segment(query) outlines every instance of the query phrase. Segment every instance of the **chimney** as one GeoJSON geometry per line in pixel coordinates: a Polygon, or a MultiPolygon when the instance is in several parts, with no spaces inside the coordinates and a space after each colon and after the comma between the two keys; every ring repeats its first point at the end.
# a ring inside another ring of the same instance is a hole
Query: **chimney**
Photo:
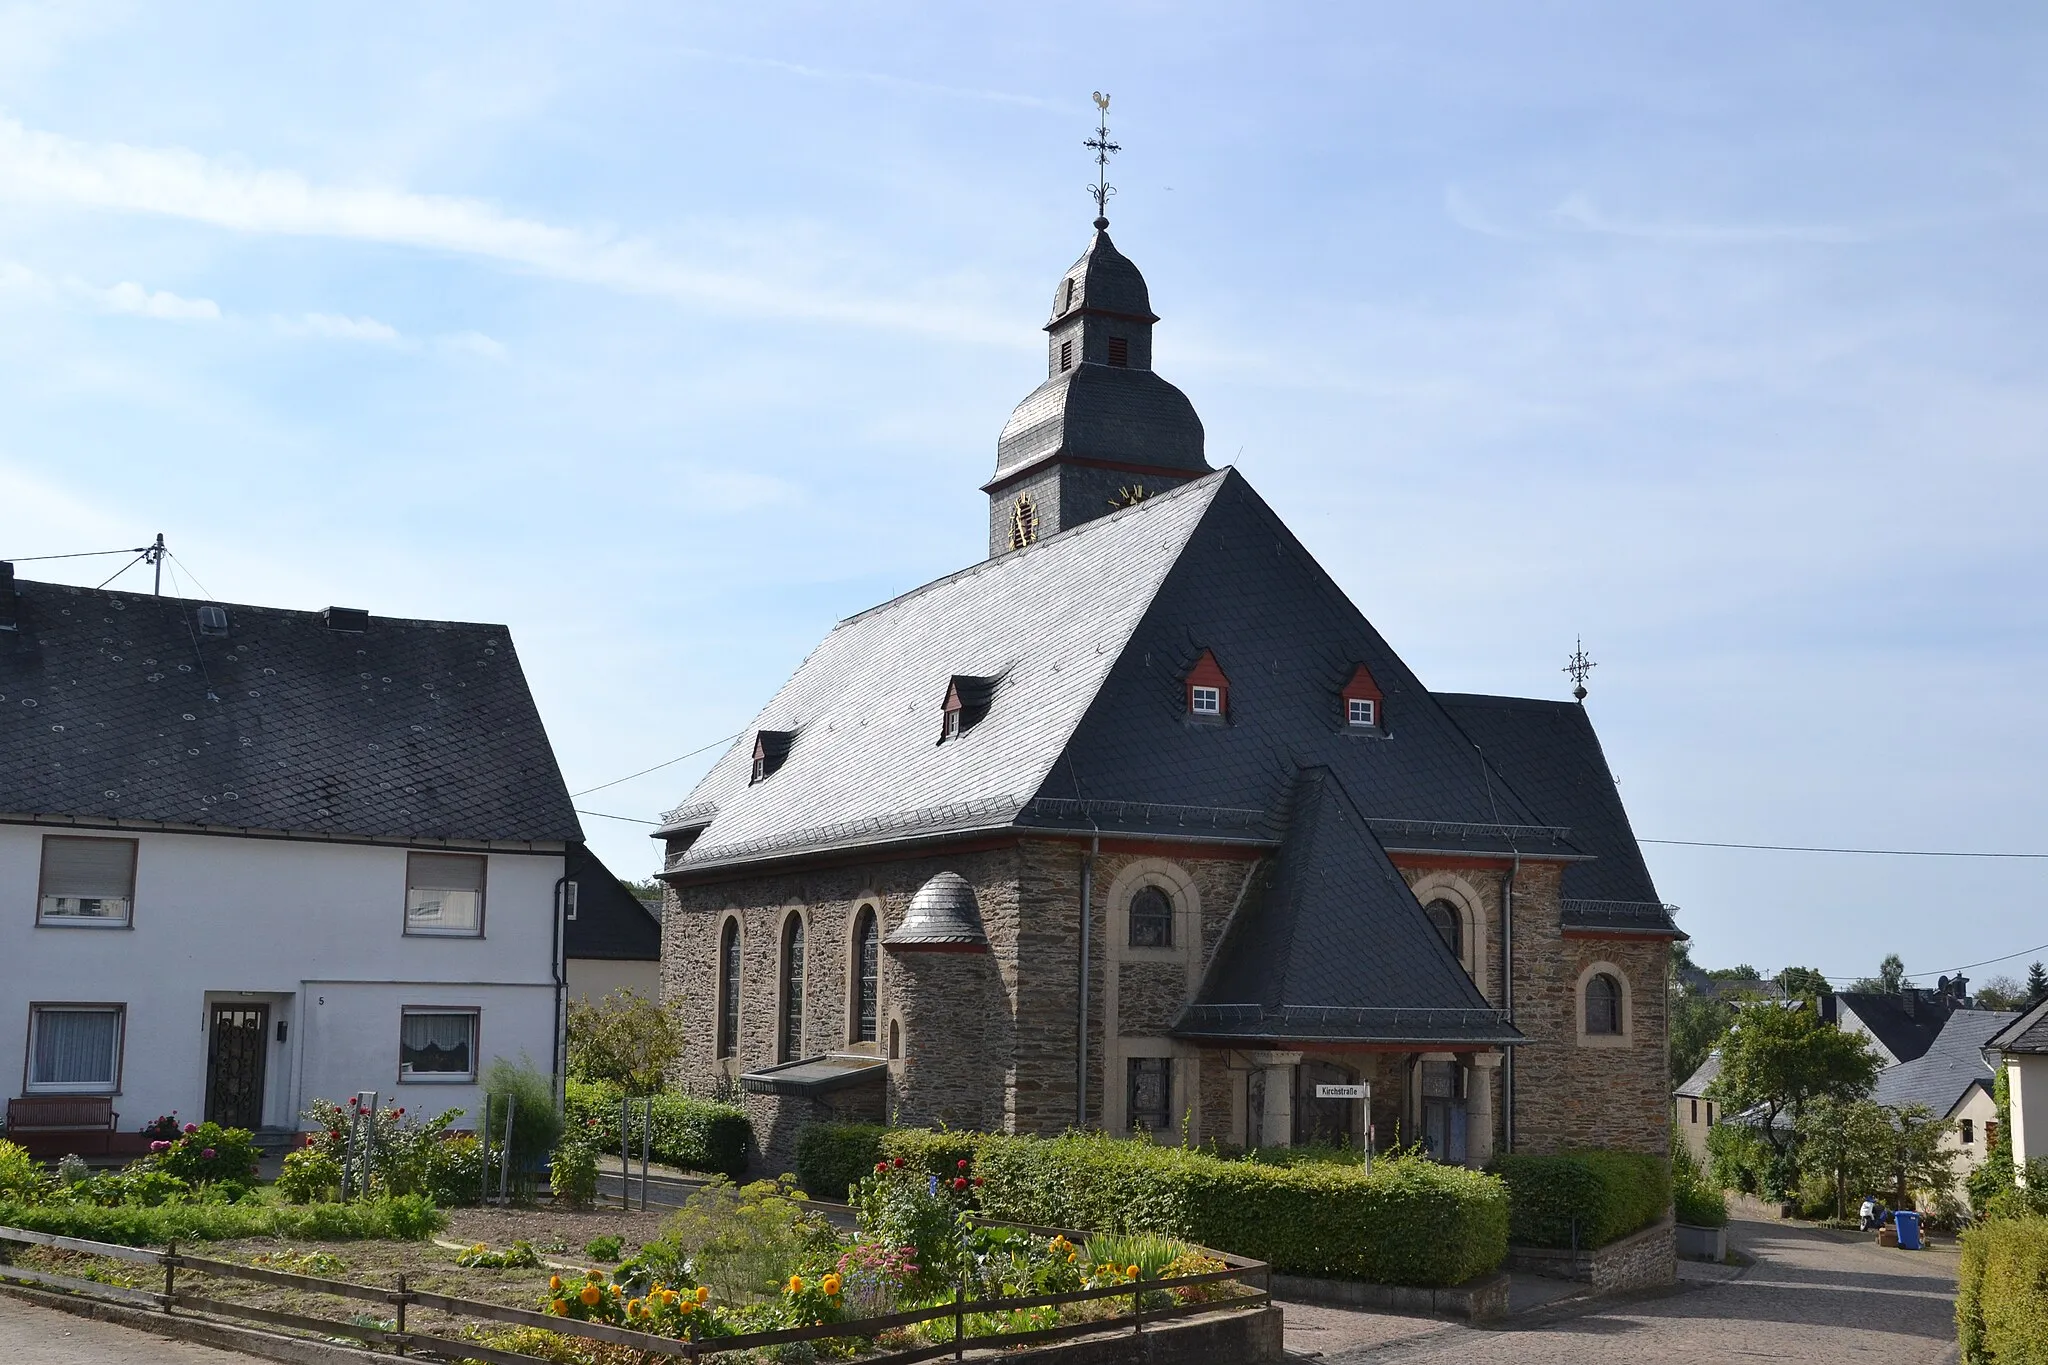
{"type": "Polygon", "coordinates": [[[1903,1011],[1908,1018],[1917,1018],[1918,992],[1914,987],[1907,985],[1900,990],[1900,1000],[1903,1011]]]}
{"type": "Polygon", "coordinates": [[[369,612],[365,609],[330,606],[324,614],[326,628],[331,632],[342,633],[362,633],[366,631],[369,623],[369,612]]]}
{"type": "Polygon", "coordinates": [[[14,582],[14,565],[10,562],[0,560],[0,631],[12,632],[18,630],[18,599],[14,582]]]}

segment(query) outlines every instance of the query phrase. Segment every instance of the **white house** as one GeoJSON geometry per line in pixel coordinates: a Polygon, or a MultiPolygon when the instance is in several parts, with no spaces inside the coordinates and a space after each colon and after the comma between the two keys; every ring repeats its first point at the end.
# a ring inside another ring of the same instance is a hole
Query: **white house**
{"type": "Polygon", "coordinates": [[[23,1058],[14,1096],[112,1096],[126,1148],[140,1145],[139,1126],[161,1113],[289,1132],[311,1100],[370,1090],[417,1111],[478,1110],[480,1075],[494,1057],[529,1058],[544,1074],[558,1069],[565,858],[582,833],[504,626],[388,619],[336,607],[322,613],[206,603],[15,580],[0,563],[0,1050],[23,1058]]]}
{"type": "Polygon", "coordinates": [[[2048,1159],[2048,1001],[2042,1001],[2010,1024],[1987,1042],[1986,1051],[2000,1057],[2008,1083],[2012,1148],[2017,1173],[2023,1182],[2028,1160],[2048,1159]]]}

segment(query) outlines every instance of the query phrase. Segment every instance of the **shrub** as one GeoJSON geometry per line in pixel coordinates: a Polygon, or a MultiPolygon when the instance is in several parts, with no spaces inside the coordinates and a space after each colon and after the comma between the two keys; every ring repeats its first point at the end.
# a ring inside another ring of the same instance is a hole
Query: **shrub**
{"type": "Polygon", "coordinates": [[[821,1216],[803,1208],[787,1175],[779,1181],[758,1181],[739,1189],[721,1178],[695,1192],[664,1226],[661,1240],[685,1252],[699,1281],[714,1288],[723,1301],[738,1302],[745,1298],[773,1299],[807,1256],[838,1249],[837,1238],[821,1216]]]}
{"type": "Polygon", "coordinates": [[[1492,1167],[1507,1183],[1510,1211],[1509,1238],[1522,1244],[1550,1247],[1599,1247],[1658,1221],[1672,1205],[1672,1181],[1666,1162],[1648,1155],[1590,1149],[1548,1156],[1508,1155],[1497,1158],[1492,1167]]]}
{"type": "MultiPolygon", "coordinates": [[[[666,1093],[653,1096],[650,1154],[654,1161],[688,1170],[737,1177],[745,1173],[753,1130],[742,1110],[735,1106],[666,1093]]],[[[618,1151],[620,1143],[620,1100],[624,1092],[616,1085],[570,1080],[566,1088],[565,1120],[590,1132],[602,1151],[618,1151]]],[[[635,1155],[639,1150],[636,1112],[635,1155]]]]}
{"type": "Polygon", "coordinates": [[[511,1101],[511,1164],[516,1173],[537,1171],[562,1134],[565,1119],[556,1106],[552,1079],[540,1073],[526,1057],[517,1066],[503,1057],[494,1059],[485,1074],[485,1114],[490,1121],[492,1143],[502,1142],[507,1100],[511,1101]]]}
{"type": "Polygon", "coordinates": [[[1672,1197],[1675,1220],[1680,1223],[1700,1227],[1720,1227],[1725,1225],[1728,1217],[1725,1196],[1721,1189],[1711,1183],[1685,1139],[1674,1135],[1671,1165],[1672,1197]]]}
{"type": "MultiPolygon", "coordinates": [[[[195,1188],[183,1180],[153,1166],[147,1157],[119,1170],[92,1175],[58,1191],[58,1197],[67,1202],[112,1207],[123,1206],[154,1207],[173,1202],[187,1202],[195,1188]]],[[[210,1187],[213,1191],[240,1193],[243,1187],[237,1182],[222,1182],[210,1187]]]]}
{"type": "Polygon", "coordinates": [[[339,1161],[323,1152],[309,1147],[291,1152],[285,1157],[275,1187],[278,1193],[294,1204],[305,1204],[320,1200],[331,1200],[337,1197],[341,1181],[341,1166],[339,1161]]]}
{"type": "Polygon", "coordinates": [[[620,1261],[622,1248],[622,1239],[615,1235],[607,1234],[591,1239],[584,1247],[585,1254],[594,1260],[613,1262],[620,1261]]]}
{"type": "Polygon", "coordinates": [[[127,1245],[161,1246],[173,1238],[183,1241],[227,1240],[261,1236],[324,1241],[396,1238],[415,1240],[428,1236],[445,1221],[432,1203],[420,1195],[352,1204],[273,1205],[254,1203],[169,1203],[159,1206],[71,1204],[24,1205],[0,1202],[0,1223],[53,1234],[127,1245]]]}
{"type": "Polygon", "coordinates": [[[2005,1219],[2048,1216],[2048,1158],[2033,1158],[2026,1163],[2027,1185],[2009,1183],[1991,1195],[1981,1212],[1984,1219],[2005,1219]]]}
{"type": "Polygon", "coordinates": [[[605,995],[600,1002],[572,1001],[567,1009],[567,1058],[571,1076],[587,1081],[606,1082],[622,1087],[625,1093],[645,1095],[661,1091],[665,1070],[682,1053],[682,1033],[673,1014],[634,990],[619,988],[605,995]]]}
{"type": "Polygon", "coordinates": [[[237,1128],[225,1128],[213,1121],[195,1125],[188,1125],[178,1138],[165,1142],[162,1148],[154,1151],[155,1164],[162,1171],[194,1186],[226,1181],[247,1186],[255,1177],[259,1155],[251,1132],[237,1128]]]}
{"type": "Polygon", "coordinates": [[[1961,1358],[1970,1364],[2048,1361],[2048,1217],[1994,1218],[1964,1233],[1955,1313],[1961,1358]]]}
{"type": "Polygon", "coordinates": [[[31,1203],[40,1202],[51,1183],[40,1165],[25,1148],[10,1141],[0,1140],[0,1201],[31,1203]]]}
{"type": "Polygon", "coordinates": [[[861,1235],[884,1246],[910,1249],[913,1265],[907,1287],[918,1293],[932,1293],[955,1282],[960,1269],[974,1187],[966,1177],[971,1164],[963,1158],[943,1177],[899,1158],[879,1161],[851,1192],[861,1235]]]}
{"type": "Polygon", "coordinates": [[[884,1125],[848,1123],[811,1123],[798,1133],[795,1166],[799,1184],[816,1198],[846,1202],[852,1187],[870,1173],[881,1156],[882,1137],[889,1131],[884,1125]]]}
{"type": "Polygon", "coordinates": [[[598,1192],[599,1172],[596,1150],[585,1129],[568,1127],[553,1154],[550,1170],[550,1189],[557,1203],[576,1209],[588,1208],[595,1200],[598,1192]]]}

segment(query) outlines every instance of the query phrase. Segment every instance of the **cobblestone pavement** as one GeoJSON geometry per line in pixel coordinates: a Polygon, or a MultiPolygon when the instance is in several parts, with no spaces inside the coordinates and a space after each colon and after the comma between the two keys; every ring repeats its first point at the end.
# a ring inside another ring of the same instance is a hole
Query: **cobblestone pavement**
{"type": "Polygon", "coordinates": [[[152,1365],[249,1365],[252,1357],[168,1338],[31,1304],[7,1295],[0,1295],[0,1360],[9,1365],[96,1365],[140,1361],[152,1365]]]}
{"type": "Polygon", "coordinates": [[[1478,1329],[1430,1320],[1286,1304],[1289,1351],[1320,1354],[1319,1365],[1431,1365],[1435,1362],[1588,1365],[1776,1359],[1861,1365],[1926,1365],[1955,1359],[1953,1305],[1957,1260],[1952,1242],[1918,1254],[1878,1248],[1869,1239],[1738,1214],[1730,1226],[1731,1239],[1757,1262],[1732,1278],[1689,1279],[1673,1291],[1580,1304],[1562,1303],[1501,1327],[1478,1329]]]}

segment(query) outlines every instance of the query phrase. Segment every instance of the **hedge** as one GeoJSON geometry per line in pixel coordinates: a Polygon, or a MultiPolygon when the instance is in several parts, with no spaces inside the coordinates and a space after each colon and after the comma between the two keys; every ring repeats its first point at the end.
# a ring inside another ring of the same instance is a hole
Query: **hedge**
{"type": "Polygon", "coordinates": [[[1040,1138],[844,1125],[814,1125],[814,1172],[799,1175],[816,1188],[857,1163],[862,1173],[883,1156],[935,1174],[951,1175],[963,1158],[982,1176],[981,1207],[988,1216],[1029,1224],[1113,1233],[1156,1231],[1269,1262],[1280,1273],[1432,1286],[1456,1284],[1496,1268],[1506,1256],[1508,1213],[1505,1187],[1492,1176],[1412,1158],[1380,1161],[1369,1176],[1359,1166],[1328,1164],[1272,1166],[1100,1135],[1040,1138]]]}
{"type": "Polygon", "coordinates": [[[1672,1206],[1672,1185],[1669,1164],[1654,1156],[1614,1151],[1590,1150],[1550,1155],[1508,1155],[1497,1158],[1490,1168],[1506,1182],[1509,1202],[1509,1238],[1516,1243],[1544,1247],[1599,1247],[1659,1221],[1672,1206]]]}
{"type": "Polygon", "coordinates": [[[799,1131],[794,1168],[801,1188],[816,1199],[838,1202],[848,1200],[851,1186],[871,1171],[880,1157],[882,1136],[888,1131],[883,1124],[813,1123],[799,1131]]]}
{"type": "Polygon", "coordinates": [[[1991,1218],[1963,1233],[1955,1314],[1961,1359],[1968,1365],[2018,1365],[2048,1361],[2048,1218],[1991,1218]]]}
{"type": "MultiPolygon", "coordinates": [[[[654,1161],[692,1171],[721,1173],[736,1178],[745,1173],[752,1136],[751,1125],[739,1107],[664,1092],[653,1097],[650,1155],[654,1161]]],[[[569,1121],[597,1133],[603,1151],[618,1152],[620,1145],[620,1102],[623,1092],[615,1083],[571,1080],[566,1085],[565,1114],[569,1121]]],[[[638,1100],[633,1135],[635,1156],[639,1153],[638,1100]]]]}
{"type": "Polygon", "coordinates": [[[417,1194],[362,1203],[338,1204],[279,1205],[257,1202],[178,1204],[103,1207],[95,1205],[57,1203],[27,1204],[0,1202],[0,1224],[55,1235],[126,1245],[160,1246],[175,1238],[181,1241],[229,1240],[260,1236],[321,1241],[425,1238],[446,1222],[431,1200],[417,1194]]]}

